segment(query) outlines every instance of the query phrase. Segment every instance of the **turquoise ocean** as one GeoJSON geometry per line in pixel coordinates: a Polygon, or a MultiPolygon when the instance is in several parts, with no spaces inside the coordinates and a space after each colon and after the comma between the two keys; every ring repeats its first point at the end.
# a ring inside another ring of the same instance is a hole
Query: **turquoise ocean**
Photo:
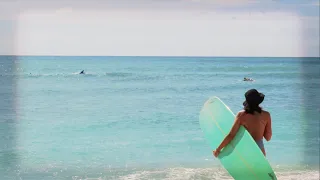
{"type": "Polygon", "coordinates": [[[254,87],[265,94],[265,101],[260,105],[271,113],[273,133],[271,141],[265,143],[268,158],[279,179],[310,179],[315,180],[319,179],[320,73],[320,58],[255,58],[235,57],[231,58],[221,57],[121,57],[33,56],[0,56],[0,179],[45,180],[57,179],[61,180],[70,179],[173,179],[232,179],[218,161],[212,154],[212,150],[206,142],[199,126],[199,113],[205,101],[212,96],[217,96],[228,105],[234,113],[241,110],[245,91],[254,87]],[[253,78],[253,82],[243,81],[244,77],[253,78]],[[86,74],[78,74],[83,69],[86,74]]]}

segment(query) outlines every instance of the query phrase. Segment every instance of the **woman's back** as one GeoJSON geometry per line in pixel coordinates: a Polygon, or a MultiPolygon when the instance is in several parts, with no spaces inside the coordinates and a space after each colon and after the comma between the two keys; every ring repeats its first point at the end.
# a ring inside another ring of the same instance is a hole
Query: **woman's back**
{"type": "Polygon", "coordinates": [[[271,138],[272,133],[271,126],[271,120],[270,113],[266,111],[262,110],[261,113],[255,112],[252,114],[247,113],[244,111],[239,112],[243,115],[240,116],[241,118],[240,122],[247,130],[251,135],[255,141],[258,141],[263,139],[264,136],[267,141],[269,141],[271,138]]]}

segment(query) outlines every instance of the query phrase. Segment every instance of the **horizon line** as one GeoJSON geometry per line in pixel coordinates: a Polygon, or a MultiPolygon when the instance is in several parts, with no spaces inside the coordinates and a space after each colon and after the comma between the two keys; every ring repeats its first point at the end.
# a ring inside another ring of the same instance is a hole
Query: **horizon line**
{"type": "Polygon", "coordinates": [[[320,56],[169,56],[151,55],[14,55],[6,54],[8,55],[2,54],[0,54],[0,56],[15,56],[17,57],[21,56],[38,57],[162,57],[167,58],[165,57],[174,58],[182,58],[180,57],[187,58],[320,58],[320,56]]]}

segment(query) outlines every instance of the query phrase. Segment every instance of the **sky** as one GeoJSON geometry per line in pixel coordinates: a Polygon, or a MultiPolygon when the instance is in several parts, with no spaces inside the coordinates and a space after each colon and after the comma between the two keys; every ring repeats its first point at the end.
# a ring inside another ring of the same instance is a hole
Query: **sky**
{"type": "Polygon", "coordinates": [[[60,55],[93,56],[233,56],[260,57],[319,57],[319,0],[227,0],[106,0],[93,0],[89,1],[79,0],[57,0],[53,1],[45,0],[0,0],[0,55],[60,55]]]}

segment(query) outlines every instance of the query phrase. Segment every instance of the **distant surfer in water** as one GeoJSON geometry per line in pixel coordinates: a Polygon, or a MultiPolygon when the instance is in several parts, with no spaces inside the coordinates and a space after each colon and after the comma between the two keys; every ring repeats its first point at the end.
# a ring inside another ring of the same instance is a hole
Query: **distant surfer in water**
{"type": "Polygon", "coordinates": [[[243,81],[253,81],[253,79],[245,77],[244,77],[243,81]]]}
{"type": "Polygon", "coordinates": [[[85,74],[84,70],[83,70],[78,74],[85,74]]]}
{"type": "Polygon", "coordinates": [[[241,125],[243,125],[251,135],[266,157],[266,153],[264,148],[263,139],[264,137],[268,142],[272,136],[271,117],[269,112],[262,110],[262,108],[258,105],[263,102],[264,98],[264,94],[260,93],[255,89],[249,89],[245,94],[245,101],[243,102],[244,110],[240,111],[236,116],[233,126],[229,133],[222,142],[217,148],[217,149],[213,151],[214,156],[217,157],[222,149],[230,143],[236,135],[241,125]]]}

